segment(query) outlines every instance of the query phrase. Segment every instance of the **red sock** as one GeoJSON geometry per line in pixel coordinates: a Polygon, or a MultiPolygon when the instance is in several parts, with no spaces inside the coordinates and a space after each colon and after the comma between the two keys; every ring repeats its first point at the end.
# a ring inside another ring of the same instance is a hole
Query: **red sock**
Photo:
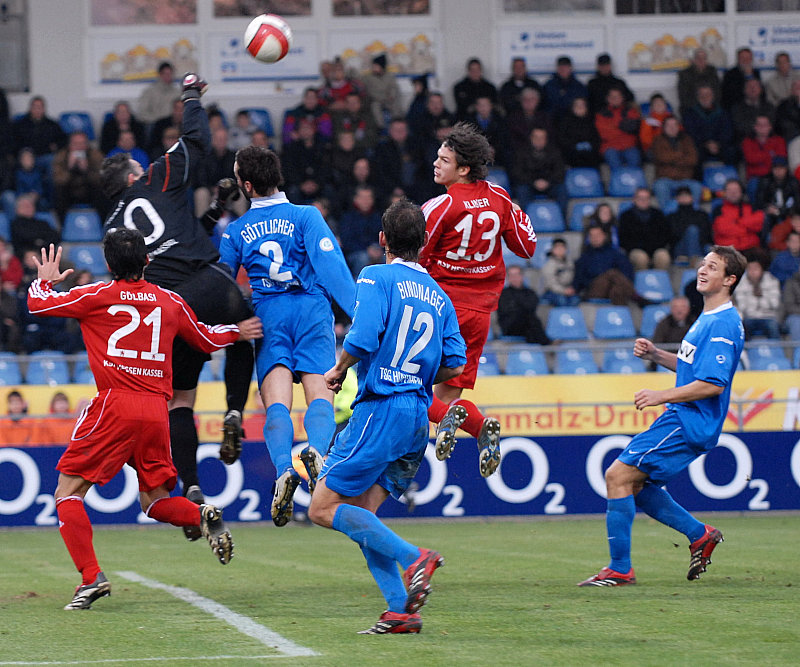
{"type": "Polygon", "coordinates": [[[452,404],[457,404],[463,406],[467,411],[467,418],[461,427],[462,430],[477,438],[479,434],[484,420],[484,416],[480,411],[475,404],[468,400],[459,398],[454,400],[452,404]]]}
{"type": "Polygon", "coordinates": [[[175,497],[164,497],[154,501],[146,511],[146,515],[163,523],[169,523],[176,526],[200,526],[200,520],[199,506],[186,498],[181,496],[175,497]]]}
{"type": "Polygon", "coordinates": [[[93,582],[101,570],[96,558],[92,542],[93,532],[92,527],[84,506],[83,499],[78,496],[69,496],[56,500],[56,509],[59,520],[60,534],[76,567],[82,576],[82,584],[89,584],[93,582]]]}
{"type": "Polygon", "coordinates": [[[435,395],[433,397],[432,403],[428,410],[428,417],[431,422],[437,424],[442,420],[449,407],[449,406],[435,395]]]}

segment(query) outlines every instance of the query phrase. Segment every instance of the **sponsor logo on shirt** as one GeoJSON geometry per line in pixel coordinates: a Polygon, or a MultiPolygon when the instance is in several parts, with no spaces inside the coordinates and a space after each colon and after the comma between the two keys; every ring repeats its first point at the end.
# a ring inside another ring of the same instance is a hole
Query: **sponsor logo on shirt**
{"type": "Polygon", "coordinates": [[[710,342],[722,342],[731,345],[732,347],[734,343],[730,340],[724,337],[718,336],[710,338],[710,342]]]}
{"type": "Polygon", "coordinates": [[[357,283],[364,283],[372,285],[375,285],[375,281],[371,279],[364,277],[359,277],[357,281],[357,283]]]}
{"type": "Polygon", "coordinates": [[[319,246],[322,251],[329,252],[334,249],[334,245],[331,239],[327,237],[323,237],[319,242],[319,246]]]}
{"type": "Polygon", "coordinates": [[[693,364],[693,360],[697,347],[688,342],[684,339],[681,343],[680,348],[677,355],[678,359],[679,359],[689,364],[693,364]]]}

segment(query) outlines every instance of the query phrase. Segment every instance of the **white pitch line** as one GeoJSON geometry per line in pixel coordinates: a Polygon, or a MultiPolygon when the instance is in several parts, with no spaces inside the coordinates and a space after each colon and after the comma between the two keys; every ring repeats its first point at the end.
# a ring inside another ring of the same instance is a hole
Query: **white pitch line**
{"type": "Polygon", "coordinates": [[[198,663],[201,661],[220,660],[250,660],[281,659],[288,656],[283,655],[273,655],[244,656],[236,655],[202,656],[187,657],[181,656],[135,658],[121,659],[84,660],[76,661],[6,661],[0,662],[0,665],[35,666],[66,665],[79,665],[140,662],[190,661],[198,663]]]}
{"type": "Polygon", "coordinates": [[[116,572],[117,576],[153,589],[162,590],[177,598],[206,612],[227,623],[243,634],[252,637],[263,644],[279,651],[285,656],[295,657],[306,656],[317,656],[316,652],[309,648],[297,644],[253,620],[226,607],[189,589],[165,584],[142,576],[135,572],[129,571],[116,572]]]}

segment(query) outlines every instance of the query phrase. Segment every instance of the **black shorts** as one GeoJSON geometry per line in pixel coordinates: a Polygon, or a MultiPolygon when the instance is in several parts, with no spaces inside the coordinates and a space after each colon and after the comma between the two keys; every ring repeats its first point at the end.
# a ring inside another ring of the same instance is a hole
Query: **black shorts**
{"type": "MultiPolygon", "coordinates": [[[[199,321],[208,324],[232,324],[253,316],[252,308],[245,299],[239,287],[230,275],[226,266],[218,264],[210,264],[201,268],[189,279],[173,288],[191,307],[199,321]]],[[[204,363],[210,359],[210,355],[192,347],[179,338],[175,338],[173,346],[172,368],[173,372],[173,390],[189,390],[195,388],[204,363]]]]}

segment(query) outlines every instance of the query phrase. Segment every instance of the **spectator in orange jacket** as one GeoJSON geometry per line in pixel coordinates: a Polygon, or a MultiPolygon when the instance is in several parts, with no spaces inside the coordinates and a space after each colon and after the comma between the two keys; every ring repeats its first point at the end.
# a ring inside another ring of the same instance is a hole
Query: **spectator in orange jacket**
{"type": "Polygon", "coordinates": [[[600,152],[611,170],[622,166],[641,167],[641,155],[637,143],[641,119],[638,109],[626,102],[622,91],[616,87],[610,89],[606,97],[607,105],[595,116],[595,124],[601,140],[600,152]]]}
{"type": "Polygon", "coordinates": [[[750,201],[755,201],[759,179],[768,175],[772,166],[772,159],[777,156],[787,157],[786,141],[781,137],[774,134],[772,124],[768,115],[760,114],[755,119],[752,134],[742,141],[741,148],[746,168],[747,186],[747,193],[750,201]]]}
{"type": "Polygon", "coordinates": [[[754,211],[750,204],[743,202],[744,189],[741,183],[735,179],[731,179],[726,182],[723,193],[724,198],[722,203],[713,216],[712,230],[714,243],[718,245],[731,245],[741,252],[760,246],[760,237],[764,221],[764,211],[754,211]]]}
{"type": "Polygon", "coordinates": [[[650,99],[648,113],[642,120],[639,132],[639,140],[642,151],[646,156],[650,154],[651,148],[655,137],[661,134],[664,120],[673,115],[669,109],[665,99],[660,93],[654,93],[650,99]]]}

